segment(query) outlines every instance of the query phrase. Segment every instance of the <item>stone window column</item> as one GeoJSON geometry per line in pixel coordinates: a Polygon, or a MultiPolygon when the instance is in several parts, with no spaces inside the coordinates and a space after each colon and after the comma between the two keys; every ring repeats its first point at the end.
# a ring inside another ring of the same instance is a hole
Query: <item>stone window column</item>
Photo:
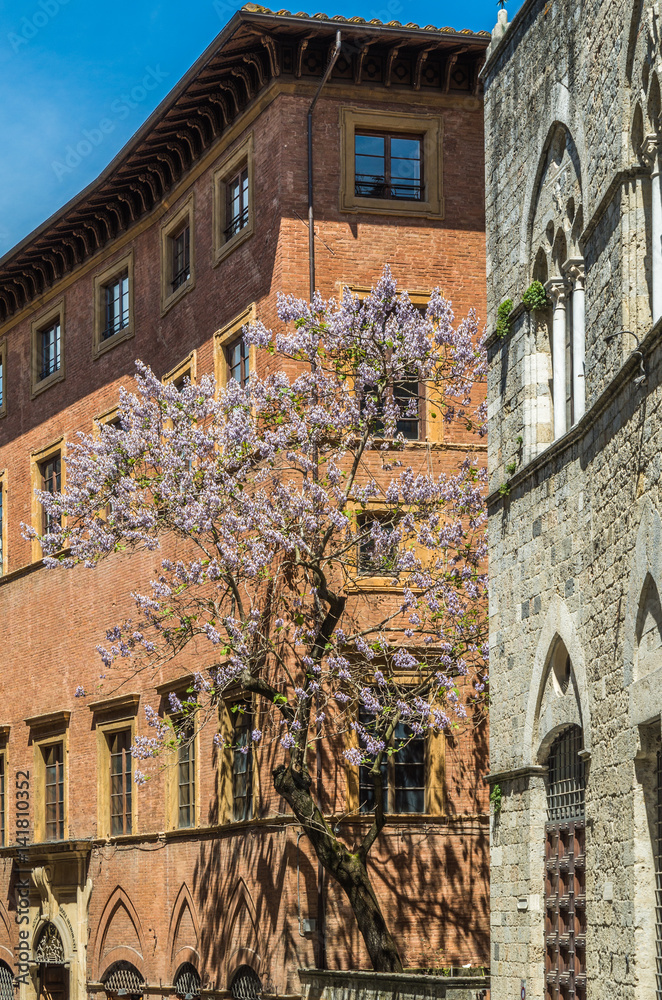
{"type": "Polygon", "coordinates": [[[662,151],[660,147],[660,140],[657,135],[653,134],[645,137],[642,147],[642,157],[644,162],[651,165],[651,235],[652,239],[651,258],[652,299],[651,303],[652,319],[654,325],[662,316],[662,196],[661,161],[662,151]]]}
{"type": "Polygon", "coordinates": [[[546,287],[553,304],[552,347],[553,387],[553,412],[554,440],[566,434],[566,310],[567,286],[564,277],[556,277],[549,280],[546,287]]]}
{"type": "Polygon", "coordinates": [[[573,414],[575,423],[581,419],[585,412],[585,268],[583,260],[575,259],[568,262],[569,266],[566,272],[572,283],[571,307],[572,311],[572,332],[573,382],[572,386],[573,400],[573,414]]]}

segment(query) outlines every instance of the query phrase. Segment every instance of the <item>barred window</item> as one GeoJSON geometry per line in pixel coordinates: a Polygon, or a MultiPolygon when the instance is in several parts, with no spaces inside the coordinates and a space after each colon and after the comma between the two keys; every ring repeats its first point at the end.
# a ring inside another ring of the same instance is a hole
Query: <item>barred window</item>
{"type": "Polygon", "coordinates": [[[200,996],[201,986],[201,978],[196,968],[190,963],[184,963],[178,970],[175,976],[174,983],[175,994],[183,1000],[192,1000],[200,996]]]}
{"type": "Polygon", "coordinates": [[[132,761],[130,752],[131,742],[131,730],[123,730],[107,735],[110,753],[110,791],[111,835],[131,834],[132,830],[132,761]]]}
{"type": "Polygon", "coordinates": [[[249,966],[244,965],[239,967],[233,977],[230,987],[231,996],[236,1000],[260,1000],[262,992],[262,986],[260,978],[256,972],[249,966]]]}
{"type": "Polygon", "coordinates": [[[550,752],[548,764],[548,822],[557,822],[584,818],[585,786],[584,764],[579,754],[583,747],[582,730],[574,726],[558,737],[554,743],[550,752]]]}
{"type": "Polygon", "coordinates": [[[124,961],[118,961],[112,965],[103,978],[104,985],[107,996],[117,996],[142,997],[144,990],[144,980],[140,973],[131,963],[124,961]]]}
{"type": "Polygon", "coordinates": [[[14,984],[13,974],[9,966],[4,961],[0,961],[0,1000],[14,1000],[14,994],[13,990],[14,984]]]}

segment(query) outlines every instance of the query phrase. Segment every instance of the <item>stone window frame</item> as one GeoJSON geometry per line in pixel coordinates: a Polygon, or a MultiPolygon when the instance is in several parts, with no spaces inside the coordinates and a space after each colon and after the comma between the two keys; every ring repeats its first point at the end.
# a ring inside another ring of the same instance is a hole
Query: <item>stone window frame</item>
{"type": "Polygon", "coordinates": [[[259,817],[260,799],[260,772],[256,753],[252,754],[252,814],[249,820],[234,820],[233,772],[233,758],[234,750],[229,748],[234,741],[235,724],[232,706],[238,703],[245,703],[250,705],[253,717],[256,721],[258,717],[258,702],[255,696],[237,686],[226,690],[223,694],[219,707],[219,729],[224,742],[219,754],[218,784],[219,818],[220,825],[240,824],[244,825],[253,822],[259,817]]]}
{"type": "Polygon", "coordinates": [[[7,340],[4,336],[0,341],[0,418],[7,416],[7,340]]]}
{"type": "Polygon", "coordinates": [[[353,106],[341,106],[340,111],[340,142],[341,150],[340,211],[347,213],[360,213],[401,216],[443,220],[445,216],[443,189],[443,138],[444,124],[442,116],[422,113],[416,114],[391,111],[385,112],[353,106]],[[356,196],[355,191],[355,132],[364,129],[377,132],[411,133],[423,137],[423,173],[426,197],[425,201],[407,201],[403,199],[382,199],[356,196]]]}
{"type": "MultiPolygon", "coordinates": [[[[179,827],[179,756],[166,771],[165,794],[166,825],[169,831],[187,831],[199,828],[201,812],[200,779],[200,731],[197,727],[193,736],[194,756],[194,772],[193,776],[194,796],[194,823],[187,827],[179,827]]],[[[173,723],[183,718],[181,713],[173,712],[168,701],[168,696],[171,692],[181,700],[188,695],[188,689],[193,685],[194,674],[188,674],[159,685],[155,688],[161,698],[162,710],[173,723]]]]}
{"type": "Polygon", "coordinates": [[[175,213],[161,223],[160,230],[161,262],[161,316],[165,315],[180,299],[194,288],[196,283],[195,260],[195,194],[193,190],[175,213]],[[185,226],[183,225],[187,220],[189,231],[189,277],[176,289],[172,291],[173,240],[185,226]]]}
{"type": "Polygon", "coordinates": [[[195,384],[197,380],[197,350],[193,349],[189,354],[162,377],[163,384],[167,384],[178,383],[188,375],[191,384],[195,384]]]}
{"type": "Polygon", "coordinates": [[[65,300],[63,297],[46,311],[32,321],[30,342],[31,346],[31,399],[35,398],[44,391],[53,385],[64,380],[66,376],[65,353],[65,300]],[[40,358],[41,354],[39,341],[41,333],[51,328],[57,319],[60,329],[60,367],[54,372],[41,380],[40,376],[40,358]]]}
{"type": "Polygon", "coordinates": [[[7,545],[8,529],[8,518],[7,516],[8,506],[7,502],[8,492],[7,484],[8,480],[8,469],[0,469],[0,510],[1,514],[0,521],[0,578],[9,572],[8,563],[8,549],[7,545]]]}
{"type": "MultiPolygon", "coordinates": [[[[228,366],[226,349],[241,333],[242,328],[248,324],[255,321],[257,314],[256,303],[253,302],[240,313],[214,333],[214,362],[216,383],[218,389],[224,389],[228,383],[228,366]]],[[[249,373],[255,373],[257,360],[257,349],[254,344],[249,346],[249,373]]]]}
{"type": "Polygon", "coordinates": [[[231,154],[227,156],[212,173],[213,205],[213,236],[212,263],[215,267],[253,234],[255,229],[254,166],[254,141],[252,131],[231,154]],[[224,232],[227,226],[226,192],[227,184],[245,163],[248,170],[248,224],[228,239],[224,239],[224,232]]]}
{"type": "Polygon", "coordinates": [[[135,332],[135,292],[134,269],[134,252],[132,248],[94,276],[94,321],[92,355],[94,361],[110,350],[134,336],[135,332]],[[126,327],[104,340],[101,339],[105,321],[105,304],[102,300],[105,288],[115,279],[120,277],[124,272],[128,272],[129,288],[129,320],[126,327]]]}
{"type": "MultiPolygon", "coordinates": [[[[42,448],[34,450],[30,453],[31,516],[31,522],[34,529],[41,535],[43,526],[42,521],[43,509],[35,494],[35,490],[42,488],[41,467],[45,462],[59,454],[61,460],[60,481],[60,492],[64,493],[66,486],[66,450],[64,434],[42,448]]],[[[41,543],[34,537],[31,541],[31,557],[33,562],[39,562],[42,558],[41,543]]]]}
{"type": "Polygon", "coordinates": [[[67,710],[62,710],[24,719],[30,731],[30,740],[33,746],[33,794],[35,803],[39,803],[39,808],[34,808],[34,840],[38,843],[46,842],[46,798],[45,794],[46,772],[45,751],[53,745],[62,744],[63,752],[64,786],[63,803],[64,821],[62,838],[57,838],[51,843],[61,843],[68,839],[69,827],[69,728],[71,712],[67,710]]]}
{"type": "MultiPolygon", "coordinates": [[[[448,813],[446,787],[446,738],[443,732],[437,733],[427,732],[425,739],[426,743],[425,764],[425,813],[387,813],[389,817],[404,821],[413,821],[435,817],[445,817],[448,813]]],[[[371,813],[360,813],[359,808],[360,801],[359,780],[359,765],[346,763],[346,805],[348,814],[355,818],[370,817],[371,813]]],[[[360,748],[356,732],[350,728],[347,737],[348,748],[360,748]]],[[[406,681],[408,677],[395,675],[399,681],[406,681]]],[[[358,710],[355,717],[358,719],[358,710]]]]}
{"type": "Polygon", "coordinates": [[[132,766],[131,833],[115,835],[111,834],[111,804],[110,800],[111,772],[111,759],[109,737],[118,732],[129,730],[132,744],[135,739],[137,728],[137,713],[141,696],[136,692],[116,697],[95,702],[88,706],[94,717],[94,725],[97,735],[97,836],[115,839],[135,836],[137,832],[137,796],[133,787],[134,764],[132,766]]]}

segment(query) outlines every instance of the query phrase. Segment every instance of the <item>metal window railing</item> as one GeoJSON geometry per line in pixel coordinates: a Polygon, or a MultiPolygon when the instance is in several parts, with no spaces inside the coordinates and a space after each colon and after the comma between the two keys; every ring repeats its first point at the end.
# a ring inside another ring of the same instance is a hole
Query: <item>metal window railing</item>
{"type": "Polygon", "coordinates": [[[550,752],[548,764],[548,822],[557,822],[583,819],[585,812],[585,771],[583,761],[579,755],[583,745],[581,729],[574,727],[565,732],[555,741],[550,752]]]}

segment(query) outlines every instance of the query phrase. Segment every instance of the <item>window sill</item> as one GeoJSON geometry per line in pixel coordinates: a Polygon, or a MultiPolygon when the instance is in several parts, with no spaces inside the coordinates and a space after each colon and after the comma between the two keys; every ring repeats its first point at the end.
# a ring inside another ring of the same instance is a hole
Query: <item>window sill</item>
{"type": "Polygon", "coordinates": [[[213,266],[216,267],[239,246],[253,234],[254,230],[254,224],[252,215],[247,225],[232,237],[221,245],[215,249],[214,256],[213,266]]]}
{"type": "Polygon", "coordinates": [[[162,301],[161,308],[161,317],[165,316],[173,306],[177,304],[186,294],[194,289],[195,285],[195,277],[192,273],[189,278],[175,291],[171,293],[162,301]]]}
{"type": "Polygon", "coordinates": [[[94,344],[93,351],[93,360],[97,359],[104,354],[120,344],[130,339],[134,336],[133,322],[129,326],[104,340],[100,340],[94,344]]]}
{"type": "Polygon", "coordinates": [[[418,217],[424,219],[431,219],[444,220],[444,204],[443,199],[437,204],[427,201],[408,201],[404,199],[389,199],[358,196],[342,192],[340,210],[346,213],[358,213],[413,217],[418,217]]]}
{"type": "Polygon", "coordinates": [[[65,373],[62,367],[55,372],[43,379],[41,379],[33,384],[31,391],[31,399],[35,398],[53,385],[65,380],[65,373]]]}

